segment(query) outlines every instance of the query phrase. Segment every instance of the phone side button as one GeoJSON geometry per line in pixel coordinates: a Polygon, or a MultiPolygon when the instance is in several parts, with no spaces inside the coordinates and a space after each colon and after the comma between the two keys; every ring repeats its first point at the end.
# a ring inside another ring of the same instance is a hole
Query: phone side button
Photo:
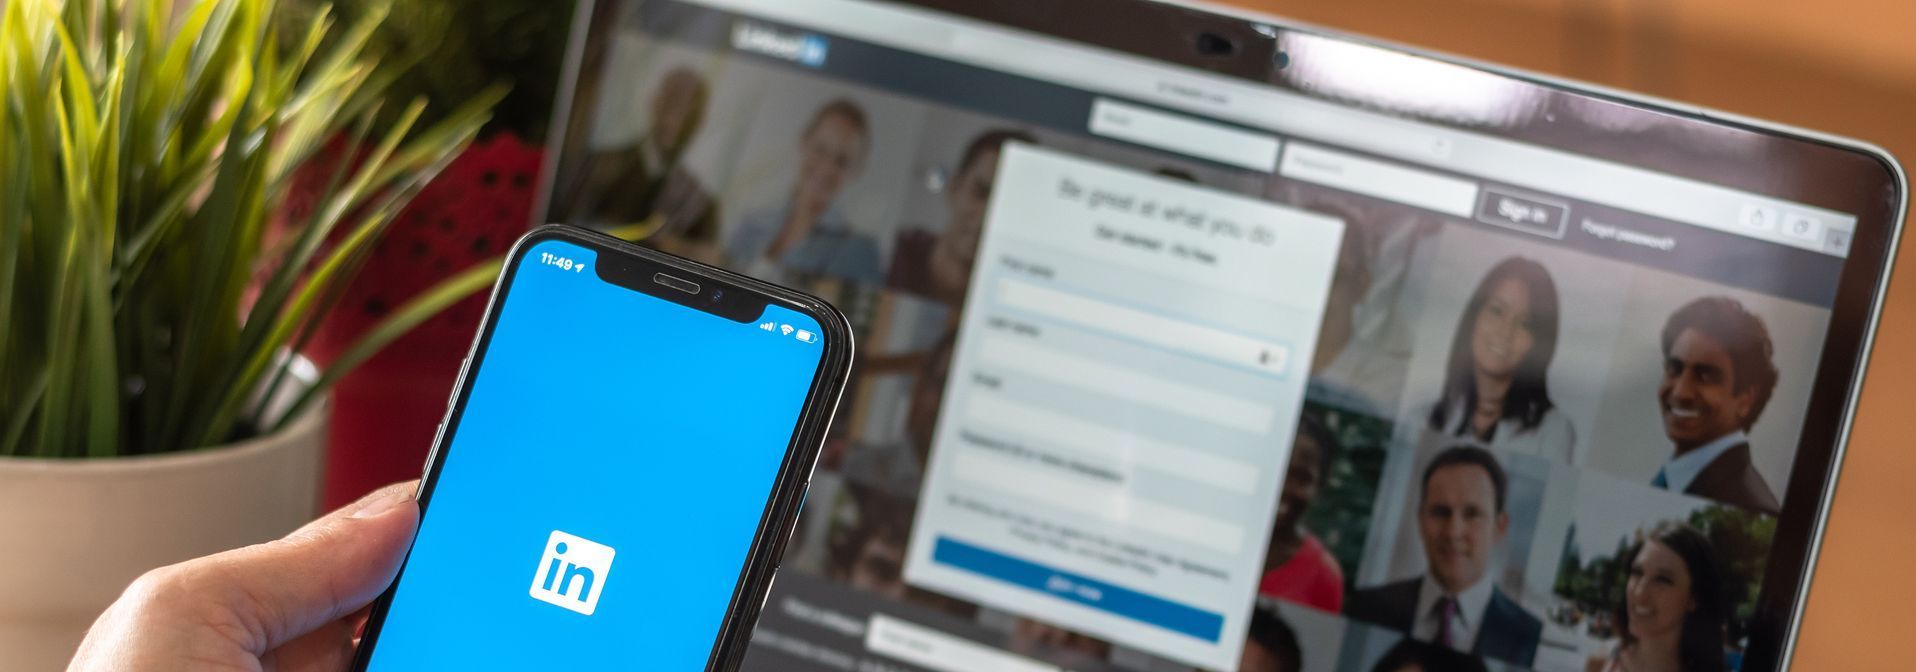
{"type": "Polygon", "coordinates": [[[446,424],[442,422],[437,425],[432,443],[427,456],[422,466],[421,483],[422,488],[426,478],[430,476],[431,470],[443,441],[446,424]]]}
{"type": "Polygon", "coordinates": [[[761,603],[759,611],[761,620],[765,609],[769,602],[769,598],[775,589],[779,568],[775,567],[771,577],[768,581],[764,595],[761,599],[761,603]]]}
{"type": "Polygon", "coordinates": [[[801,487],[800,499],[794,510],[792,520],[789,524],[781,549],[789,550],[793,538],[808,499],[810,482],[808,479],[801,487]]]}
{"type": "Polygon", "coordinates": [[[446,411],[449,416],[460,397],[459,391],[465,387],[466,379],[471,361],[471,357],[466,357],[462,359],[455,381],[453,392],[448,398],[446,411]]]}

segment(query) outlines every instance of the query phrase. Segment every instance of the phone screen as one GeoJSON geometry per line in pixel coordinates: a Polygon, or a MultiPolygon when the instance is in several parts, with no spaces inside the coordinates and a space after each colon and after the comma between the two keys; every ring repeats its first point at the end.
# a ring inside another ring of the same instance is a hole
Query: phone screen
{"type": "Polygon", "coordinates": [[[398,583],[368,667],[373,670],[458,669],[703,669],[820,364],[826,336],[813,317],[772,304],[757,320],[738,322],[606,282],[595,271],[595,251],[572,243],[547,239],[524,250],[501,296],[488,339],[473,359],[463,411],[455,414],[417,539],[398,583]]]}

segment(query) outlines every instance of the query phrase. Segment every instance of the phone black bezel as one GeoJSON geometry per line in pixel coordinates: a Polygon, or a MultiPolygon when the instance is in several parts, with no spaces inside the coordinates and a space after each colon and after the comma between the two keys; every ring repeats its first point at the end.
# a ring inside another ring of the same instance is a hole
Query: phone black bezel
{"type": "MultiPolygon", "coordinates": [[[[708,658],[706,670],[734,670],[743,661],[751,632],[767,596],[798,516],[816,461],[850,373],[854,348],[852,331],[845,316],[830,304],[811,295],[640,246],[610,236],[575,227],[554,224],[537,227],[518,240],[507,257],[456,384],[446,414],[429,453],[416,497],[422,526],[450,444],[472,390],[471,381],[481,367],[507,293],[526,253],[540,242],[559,240],[592,249],[599,255],[594,268],[605,278],[606,270],[622,263],[639,268],[666,268],[690,278],[721,285],[738,294],[731,302],[761,302],[785,307],[813,318],[823,330],[823,351],[789,443],[708,658]]],[[[351,669],[362,672],[369,665],[386,615],[406,568],[403,563],[393,582],[373,604],[351,669]]],[[[705,307],[673,298],[669,290],[651,295],[704,311],[705,307]]]]}
{"type": "MultiPolygon", "coordinates": [[[[871,0],[878,3],[928,10],[1245,80],[1343,106],[1545,146],[1857,215],[1857,227],[1841,274],[1788,482],[1775,484],[1784,503],[1752,623],[1745,669],[1784,669],[1795,642],[1864,379],[1907,210],[1908,186],[1904,171],[1886,151],[1862,143],[1718,111],[1499,66],[1322,27],[1217,7],[1199,7],[1148,0],[871,0]],[[1523,121],[1464,123],[1446,114],[1440,104],[1420,109],[1354,92],[1332,69],[1313,68],[1286,50],[1292,45],[1313,40],[1374,49],[1372,66],[1391,58],[1405,64],[1442,64],[1492,78],[1535,98],[1540,114],[1523,121]],[[1229,56],[1200,53],[1192,38],[1209,33],[1224,36],[1237,46],[1229,56]]],[[[583,146],[597,105],[594,87],[581,85],[599,77],[623,7],[653,0],[581,0],[549,144],[553,157],[583,146]]],[[[540,212],[551,212],[554,187],[574,165],[552,160],[542,170],[540,212]]]]}

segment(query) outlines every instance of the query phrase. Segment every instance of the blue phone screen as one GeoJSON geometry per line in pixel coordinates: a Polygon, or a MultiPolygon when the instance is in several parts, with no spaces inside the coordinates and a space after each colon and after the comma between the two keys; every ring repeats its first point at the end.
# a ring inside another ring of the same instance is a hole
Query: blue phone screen
{"type": "Polygon", "coordinates": [[[594,251],[563,241],[544,241],[524,252],[486,347],[469,375],[470,395],[446,450],[437,485],[368,666],[374,670],[461,669],[703,669],[823,352],[823,330],[804,314],[774,306],[753,322],[739,323],[608,283],[596,276],[594,251]]]}

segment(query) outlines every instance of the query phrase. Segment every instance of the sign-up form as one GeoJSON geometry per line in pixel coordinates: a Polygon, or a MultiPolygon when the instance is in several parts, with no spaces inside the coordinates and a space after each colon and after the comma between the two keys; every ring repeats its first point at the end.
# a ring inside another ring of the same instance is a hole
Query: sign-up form
{"type": "Polygon", "coordinates": [[[1003,152],[909,551],[906,572],[908,582],[1145,649],[1192,665],[1227,669],[1237,663],[1344,225],[1336,219],[1015,143],[1003,152]]]}

